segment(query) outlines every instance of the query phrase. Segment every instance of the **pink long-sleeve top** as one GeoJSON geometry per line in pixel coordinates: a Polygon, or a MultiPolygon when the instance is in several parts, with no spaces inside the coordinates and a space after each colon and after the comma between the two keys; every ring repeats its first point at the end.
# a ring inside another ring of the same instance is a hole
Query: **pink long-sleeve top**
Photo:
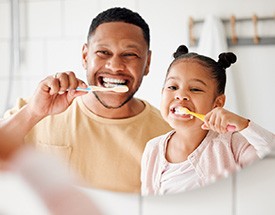
{"type": "Polygon", "coordinates": [[[188,156],[187,160],[180,163],[169,163],[165,158],[167,142],[175,131],[168,132],[165,135],[159,136],[149,141],[146,146],[142,157],[141,178],[142,186],[141,191],[142,195],[161,195],[180,192],[200,187],[209,184],[217,179],[225,177],[229,174],[242,168],[263,157],[275,148],[275,135],[252,122],[250,122],[248,127],[239,132],[229,132],[225,134],[220,134],[210,130],[205,138],[197,148],[188,156]]]}

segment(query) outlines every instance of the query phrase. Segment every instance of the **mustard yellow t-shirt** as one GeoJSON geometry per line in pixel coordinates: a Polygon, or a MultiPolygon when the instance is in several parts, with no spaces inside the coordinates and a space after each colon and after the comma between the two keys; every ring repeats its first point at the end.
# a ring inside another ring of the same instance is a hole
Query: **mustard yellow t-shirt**
{"type": "MultiPolygon", "coordinates": [[[[76,174],[85,182],[88,187],[124,192],[140,192],[141,184],[140,179],[141,159],[143,151],[148,140],[165,133],[171,130],[170,126],[163,120],[158,110],[144,100],[145,108],[141,113],[136,116],[125,119],[108,119],[97,116],[88,110],[83,103],[80,96],[73,101],[69,108],[63,113],[46,117],[35,126],[25,138],[26,143],[34,144],[40,149],[61,156],[76,174]]],[[[27,103],[23,100],[20,100],[18,109],[27,103]]]]}

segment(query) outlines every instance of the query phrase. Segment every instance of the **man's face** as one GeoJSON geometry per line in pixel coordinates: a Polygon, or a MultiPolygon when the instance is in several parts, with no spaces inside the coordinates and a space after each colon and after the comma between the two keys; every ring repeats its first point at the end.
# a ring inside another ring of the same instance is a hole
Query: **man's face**
{"type": "Polygon", "coordinates": [[[87,72],[87,80],[89,85],[93,85],[107,87],[112,87],[118,85],[128,85],[129,91],[125,93],[103,92],[93,92],[102,105],[108,108],[118,108],[130,100],[138,89],[142,81],[144,75],[148,75],[151,55],[143,35],[142,29],[134,25],[122,22],[111,22],[109,23],[105,23],[98,26],[94,34],[90,36],[89,42],[83,46],[82,55],[83,61],[83,65],[87,72]]]}

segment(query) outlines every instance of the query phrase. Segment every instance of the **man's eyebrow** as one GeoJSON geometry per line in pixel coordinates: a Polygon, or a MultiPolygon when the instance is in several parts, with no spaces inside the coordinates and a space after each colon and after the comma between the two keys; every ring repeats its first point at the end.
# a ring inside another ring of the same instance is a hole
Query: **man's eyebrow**
{"type": "Polygon", "coordinates": [[[175,80],[173,79],[178,79],[176,77],[172,76],[171,76],[167,78],[166,81],[171,80],[169,79],[175,80]]]}

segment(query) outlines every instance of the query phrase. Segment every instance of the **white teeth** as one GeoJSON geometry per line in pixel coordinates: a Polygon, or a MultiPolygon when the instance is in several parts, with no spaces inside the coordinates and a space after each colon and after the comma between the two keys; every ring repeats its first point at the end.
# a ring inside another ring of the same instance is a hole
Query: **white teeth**
{"type": "Polygon", "coordinates": [[[182,107],[176,107],[174,110],[174,114],[177,115],[183,116],[186,115],[187,117],[187,115],[191,118],[189,119],[193,119],[193,116],[186,113],[186,109],[182,107]]]}
{"type": "Polygon", "coordinates": [[[175,109],[174,114],[179,115],[184,115],[184,113],[183,113],[177,109],[175,109]]]}
{"type": "Polygon", "coordinates": [[[180,115],[185,115],[186,113],[185,109],[182,107],[176,107],[174,111],[175,114],[180,115]]]}
{"type": "Polygon", "coordinates": [[[103,86],[107,88],[111,88],[115,87],[119,85],[126,84],[126,81],[121,79],[108,78],[106,77],[102,79],[103,81],[103,86]]]}
{"type": "Polygon", "coordinates": [[[103,78],[103,81],[107,83],[118,84],[125,84],[126,82],[127,81],[120,79],[108,78],[104,77],[106,78],[103,78]]]}
{"type": "Polygon", "coordinates": [[[112,88],[118,86],[118,84],[107,83],[103,83],[103,86],[107,88],[112,88]]]}

